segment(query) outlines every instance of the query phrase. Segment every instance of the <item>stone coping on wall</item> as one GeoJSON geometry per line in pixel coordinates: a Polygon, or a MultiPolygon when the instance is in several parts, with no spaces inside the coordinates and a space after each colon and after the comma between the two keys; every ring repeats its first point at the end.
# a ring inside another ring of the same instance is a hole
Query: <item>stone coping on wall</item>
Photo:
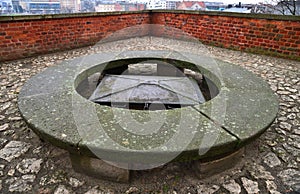
{"type": "Polygon", "coordinates": [[[129,14],[142,13],[148,13],[151,11],[125,11],[123,12],[117,11],[115,12],[94,12],[80,13],[60,14],[54,14],[34,15],[26,15],[6,16],[0,16],[0,22],[7,21],[19,21],[34,20],[53,19],[73,18],[86,17],[95,17],[102,16],[121,15],[129,14]]]}
{"type": "Polygon", "coordinates": [[[206,11],[179,10],[144,10],[140,11],[126,11],[120,12],[122,11],[110,12],[94,12],[80,13],[60,14],[56,14],[34,15],[24,15],[4,16],[0,16],[0,22],[13,21],[39,20],[48,19],[53,19],[72,18],[89,17],[108,16],[112,15],[137,14],[144,13],[148,14],[157,13],[164,13],[187,14],[191,14],[202,15],[215,16],[234,17],[247,18],[260,19],[273,20],[296,21],[300,21],[300,16],[281,15],[267,14],[249,14],[229,12],[206,11]]]}

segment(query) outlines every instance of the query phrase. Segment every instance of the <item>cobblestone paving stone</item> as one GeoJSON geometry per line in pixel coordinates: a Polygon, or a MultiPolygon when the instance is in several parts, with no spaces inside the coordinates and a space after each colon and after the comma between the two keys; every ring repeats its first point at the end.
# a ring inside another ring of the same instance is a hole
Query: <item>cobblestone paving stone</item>
{"type": "Polygon", "coordinates": [[[67,152],[42,141],[33,133],[20,116],[17,106],[17,96],[22,86],[29,78],[42,70],[63,60],[77,57],[86,54],[89,49],[85,48],[8,62],[0,63],[1,72],[0,79],[0,193],[8,193],[12,192],[23,193],[84,193],[88,194],[105,193],[229,193],[300,193],[300,70],[300,62],[270,57],[251,54],[207,46],[208,50],[217,58],[242,66],[260,76],[269,83],[271,88],[278,95],[280,103],[280,110],[277,118],[270,128],[258,140],[246,147],[245,155],[236,167],[214,176],[205,179],[199,180],[191,168],[189,163],[171,163],[157,169],[133,172],[131,184],[122,184],[96,179],[74,172],[72,168],[67,152]]]}

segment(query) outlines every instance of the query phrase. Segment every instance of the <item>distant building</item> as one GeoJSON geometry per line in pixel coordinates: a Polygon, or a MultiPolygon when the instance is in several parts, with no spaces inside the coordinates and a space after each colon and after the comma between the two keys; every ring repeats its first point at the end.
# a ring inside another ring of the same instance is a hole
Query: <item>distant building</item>
{"type": "Polygon", "coordinates": [[[95,12],[95,1],[91,0],[81,0],[80,3],[81,3],[80,6],[80,12],[95,12]]]}
{"type": "Polygon", "coordinates": [[[177,4],[177,9],[182,10],[205,10],[206,8],[206,6],[204,2],[190,1],[184,1],[177,4]]]}
{"type": "Polygon", "coordinates": [[[116,3],[115,6],[115,11],[123,11],[123,7],[120,3],[116,3]]]}
{"type": "Polygon", "coordinates": [[[150,0],[146,2],[146,9],[151,9],[149,10],[158,9],[167,9],[167,4],[166,0],[150,0]]]}
{"type": "Polygon", "coordinates": [[[13,13],[14,12],[12,0],[0,0],[0,13],[5,14],[9,13],[13,13]]]}
{"type": "Polygon", "coordinates": [[[233,8],[229,8],[222,11],[227,12],[243,13],[251,13],[251,9],[245,8],[231,7],[233,8]]]}
{"type": "Polygon", "coordinates": [[[171,0],[170,1],[168,0],[166,2],[166,9],[170,10],[174,10],[177,9],[177,3],[181,1],[177,1],[171,0]]]}
{"type": "Polygon", "coordinates": [[[223,11],[227,6],[222,2],[204,2],[206,7],[206,10],[209,11],[223,11]]]}
{"type": "Polygon", "coordinates": [[[60,13],[60,1],[58,0],[20,0],[20,6],[22,7],[23,11],[28,13],[35,14],[51,14],[60,13]]]}
{"type": "Polygon", "coordinates": [[[123,2],[119,3],[112,3],[108,4],[98,3],[97,4],[95,7],[95,11],[98,12],[105,12],[122,11],[132,11],[145,10],[145,6],[144,4],[132,3],[126,3],[123,2]]]}
{"type": "Polygon", "coordinates": [[[135,11],[144,10],[146,9],[146,5],[145,4],[137,3],[125,3],[121,4],[122,8],[122,11],[135,11]]]}
{"type": "Polygon", "coordinates": [[[23,13],[24,10],[23,9],[21,5],[20,4],[19,0],[12,0],[12,2],[14,13],[23,13]]]}
{"type": "Polygon", "coordinates": [[[95,7],[95,11],[98,12],[110,12],[115,11],[115,4],[110,3],[112,4],[97,3],[97,5],[95,7]]]}
{"type": "Polygon", "coordinates": [[[61,12],[64,13],[72,13],[79,12],[81,9],[81,5],[80,0],[60,0],[61,12]]]}

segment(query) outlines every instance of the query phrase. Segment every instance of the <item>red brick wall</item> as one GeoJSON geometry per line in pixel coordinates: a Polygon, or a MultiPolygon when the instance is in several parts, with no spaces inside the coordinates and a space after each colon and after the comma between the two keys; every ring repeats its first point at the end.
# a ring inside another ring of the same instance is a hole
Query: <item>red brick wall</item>
{"type": "Polygon", "coordinates": [[[167,13],[153,13],[152,18],[152,24],[161,24],[170,26],[181,29],[194,37],[198,38],[203,43],[239,50],[284,57],[300,60],[300,17],[295,21],[287,20],[270,19],[265,19],[246,17],[226,16],[225,14],[219,15],[189,14],[167,13]]]}
{"type": "MultiPolygon", "coordinates": [[[[259,53],[300,60],[300,17],[284,16],[246,15],[240,14],[208,12],[176,11],[143,11],[141,12],[113,13],[68,15],[38,16],[28,16],[0,17],[0,61],[16,59],[40,54],[92,45],[103,38],[114,32],[123,28],[140,24],[162,24],[180,29],[197,38],[203,43],[240,50],[259,53]]],[[[152,29],[151,32],[159,33],[152,29]]],[[[165,31],[162,33],[169,33],[165,31]]]]}
{"type": "Polygon", "coordinates": [[[103,15],[96,17],[75,17],[69,18],[47,19],[20,20],[14,21],[0,21],[0,61],[16,59],[45,53],[81,47],[94,44],[104,37],[109,36],[109,34],[127,27],[139,24],[148,24],[149,20],[148,13],[134,13],[136,14],[103,15]]]}

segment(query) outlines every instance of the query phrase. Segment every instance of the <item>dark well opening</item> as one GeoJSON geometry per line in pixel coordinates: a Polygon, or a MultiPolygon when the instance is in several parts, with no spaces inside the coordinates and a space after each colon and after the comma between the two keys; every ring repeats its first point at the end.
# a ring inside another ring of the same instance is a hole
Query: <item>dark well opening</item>
{"type": "Polygon", "coordinates": [[[106,63],[103,72],[96,72],[82,80],[78,85],[76,89],[79,94],[88,99],[96,103],[103,105],[128,109],[145,110],[158,110],[178,108],[200,104],[210,100],[218,95],[219,91],[215,83],[202,74],[201,70],[195,65],[187,62],[171,59],[137,58],[125,59],[113,61],[106,63]]]}

